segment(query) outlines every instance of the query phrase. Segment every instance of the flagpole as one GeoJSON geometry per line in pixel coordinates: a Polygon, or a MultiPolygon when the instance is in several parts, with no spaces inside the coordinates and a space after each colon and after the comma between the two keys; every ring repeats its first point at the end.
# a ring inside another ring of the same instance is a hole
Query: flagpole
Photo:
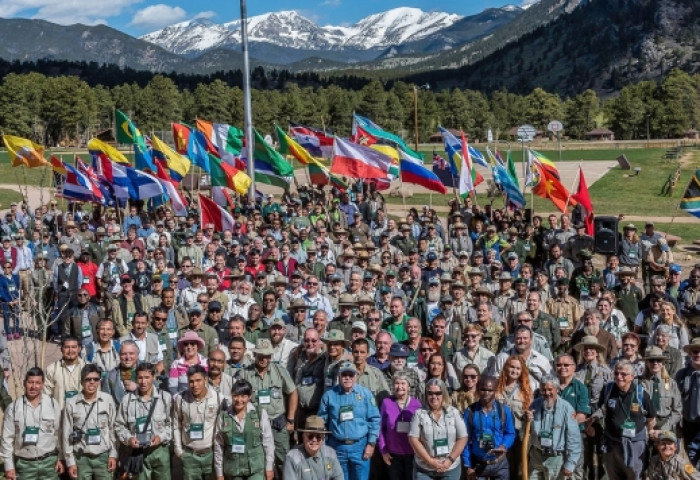
{"type": "Polygon", "coordinates": [[[241,31],[243,62],[243,81],[244,103],[244,123],[246,143],[247,159],[247,169],[251,182],[248,193],[248,197],[249,203],[255,203],[255,177],[254,154],[254,143],[252,119],[252,109],[249,60],[247,22],[247,11],[246,0],[240,0],[241,20],[241,31]]]}
{"type": "Polygon", "coordinates": [[[566,213],[567,212],[569,203],[572,195],[571,192],[572,192],[575,185],[580,176],[581,168],[581,163],[579,163],[579,170],[578,170],[573,182],[570,191],[569,189],[567,200],[565,206],[564,213],[566,213]]]}

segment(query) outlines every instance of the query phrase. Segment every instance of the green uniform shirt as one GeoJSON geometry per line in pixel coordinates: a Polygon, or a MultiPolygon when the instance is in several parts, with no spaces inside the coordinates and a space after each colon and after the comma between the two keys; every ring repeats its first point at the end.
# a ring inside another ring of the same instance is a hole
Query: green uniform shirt
{"type": "Polygon", "coordinates": [[[287,396],[296,390],[296,386],[289,374],[286,370],[278,365],[270,363],[267,371],[264,376],[260,376],[254,364],[240,370],[237,376],[250,382],[253,388],[253,393],[251,397],[251,402],[257,407],[264,408],[271,420],[285,413],[285,396],[287,396]]]}

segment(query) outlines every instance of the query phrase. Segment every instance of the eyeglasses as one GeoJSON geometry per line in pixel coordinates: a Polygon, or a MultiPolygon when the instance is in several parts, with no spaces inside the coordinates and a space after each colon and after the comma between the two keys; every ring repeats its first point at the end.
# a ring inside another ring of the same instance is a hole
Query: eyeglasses
{"type": "Polygon", "coordinates": [[[98,382],[101,380],[100,377],[87,377],[83,380],[86,382],[98,382]]]}
{"type": "Polygon", "coordinates": [[[625,372],[614,372],[614,376],[625,377],[626,377],[630,376],[630,374],[625,372]]]}
{"type": "Polygon", "coordinates": [[[637,346],[637,344],[632,344],[629,343],[621,345],[625,348],[636,348],[637,346]]]}
{"type": "Polygon", "coordinates": [[[80,297],[88,297],[91,296],[87,293],[78,293],[77,296],[80,297]]]}
{"type": "Polygon", "coordinates": [[[569,363],[565,364],[556,364],[556,367],[559,368],[567,368],[572,366],[575,364],[569,363]]]}
{"type": "Polygon", "coordinates": [[[467,338],[477,338],[481,335],[477,334],[465,334],[464,337],[467,338]]]}
{"type": "Polygon", "coordinates": [[[381,320],[378,318],[374,317],[370,317],[369,319],[368,317],[368,322],[378,322],[381,320]]]}
{"type": "Polygon", "coordinates": [[[443,394],[442,391],[427,391],[427,395],[430,396],[441,396],[443,394]]]}
{"type": "Polygon", "coordinates": [[[473,380],[478,378],[478,375],[474,374],[469,374],[471,375],[464,375],[464,379],[468,379],[473,380]]]}
{"type": "Polygon", "coordinates": [[[312,286],[317,286],[320,284],[317,282],[307,282],[307,285],[312,286]]]}

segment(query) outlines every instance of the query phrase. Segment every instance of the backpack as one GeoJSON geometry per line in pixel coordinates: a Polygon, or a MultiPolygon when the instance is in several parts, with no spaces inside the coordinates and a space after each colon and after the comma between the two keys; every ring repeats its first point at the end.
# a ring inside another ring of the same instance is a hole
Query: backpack
{"type": "MultiPolygon", "coordinates": [[[[94,342],[90,342],[89,344],[85,346],[85,350],[86,354],[85,357],[88,363],[93,363],[95,351],[94,342]]],[[[113,339],[113,345],[117,354],[119,354],[120,350],[120,344],[119,340],[113,339]]]]}

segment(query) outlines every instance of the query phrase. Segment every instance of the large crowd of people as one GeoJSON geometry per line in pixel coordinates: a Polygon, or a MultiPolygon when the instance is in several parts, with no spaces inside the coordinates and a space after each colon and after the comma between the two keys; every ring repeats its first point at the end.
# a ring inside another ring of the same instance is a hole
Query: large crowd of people
{"type": "Polygon", "coordinates": [[[455,197],[445,218],[427,206],[399,218],[388,214],[382,195],[360,180],[344,192],[305,188],[232,206],[233,229],[221,231],[201,220],[195,204],[187,217],[175,217],[169,208],[130,204],[123,211],[73,204],[61,211],[55,201],[30,211],[26,205],[13,204],[0,225],[3,257],[0,296],[4,324],[0,349],[6,380],[13,369],[7,346],[26,335],[60,344],[61,359],[42,367],[29,368],[14,399],[5,384],[0,399],[4,414],[0,450],[7,480],[68,479],[228,480],[505,479],[527,476],[532,479],[699,479],[700,450],[700,265],[682,268],[651,221],[640,227],[624,223],[618,252],[604,256],[594,253],[594,240],[583,223],[566,214],[532,218],[519,211],[487,210],[455,197]]]}

